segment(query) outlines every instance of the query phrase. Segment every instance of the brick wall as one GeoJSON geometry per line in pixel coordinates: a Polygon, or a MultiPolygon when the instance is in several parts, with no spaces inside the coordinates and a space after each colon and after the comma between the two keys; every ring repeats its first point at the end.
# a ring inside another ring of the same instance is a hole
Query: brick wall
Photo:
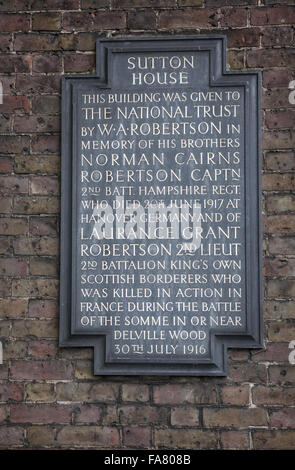
{"type": "Polygon", "coordinates": [[[0,304],[1,308],[0,333],[5,359],[0,368],[0,448],[108,448],[295,449],[295,366],[289,363],[289,342],[295,339],[295,205],[294,188],[295,106],[288,102],[288,83],[295,78],[295,52],[293,48],[295,9],[293,0],[131,0],[1,0],[0,5],[0,78],[4,87],[4,98],[0,110],[0,183],[1,203],[0,238],[0,304]],[[231,350],[229,354],[229,374],[227,378],[128,377],[94,377],[92,373],[92,349],[63,349],[58,347],[59,242],[60,110],[60,78],[62,73],[88,73],[94,71],[95,37],[104,36],[183,34],[224,33],[228,38],[228,64],[231,69],[258,68],[263,69],[263,191],[264,197],[265,351],[231,350]]]}

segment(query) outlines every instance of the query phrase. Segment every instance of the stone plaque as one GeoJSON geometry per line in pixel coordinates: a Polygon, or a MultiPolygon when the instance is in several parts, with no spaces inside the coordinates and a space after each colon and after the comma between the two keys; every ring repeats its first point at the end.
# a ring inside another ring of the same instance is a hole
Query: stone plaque
{"type": "Polygon", "coordinates": [[[60,346],[94,347],[94,373],[101,375],[226,375],[227,348],[262,348],[260,190],[260,152],[259,141],[260,77],[257,71],[226,72],[226,45],[224,36],[207,37],[100,39],[97,43],[97,75],[63,76],[62,147],[61,297],[60,346]]]}

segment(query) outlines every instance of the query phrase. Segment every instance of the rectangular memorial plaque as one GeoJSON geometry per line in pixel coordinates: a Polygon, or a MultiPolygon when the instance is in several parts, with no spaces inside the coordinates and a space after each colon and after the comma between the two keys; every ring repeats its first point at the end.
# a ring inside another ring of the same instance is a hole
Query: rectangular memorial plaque
{"type": "Polygon", "coordinates": [[[102,39],[97,42],[97,76],[63,76],[61,282],[60,346],[92,346],[94,350],[94,373],[101,375],[226,375],[228,347],[262,348],[261,273],[259,111],[260,72],[226,72],[226,53],[225,36],[208,37],[102,39]]]}

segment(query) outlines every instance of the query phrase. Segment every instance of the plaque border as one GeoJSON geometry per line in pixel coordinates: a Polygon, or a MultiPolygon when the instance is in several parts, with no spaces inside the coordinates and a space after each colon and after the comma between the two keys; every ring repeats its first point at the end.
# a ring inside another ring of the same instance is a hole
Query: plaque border
{"type": "Polygon", "coordinates": [[[261,72],[257,70],[233,71],[226,71],[226,36],[220,35],[205,36],[201,36],[101,38],[97,39],[96,68],[96,75],[62,75],[62,149],[61,172],[61,222],[60,239],[61,243],[60,266],[60,296],[59,343],[60,347],[92,347],[94,351],[94,375],[132,375],[221,376],[227,375],[228,366],[227,355],[227,348],[263,348],[262,283],[262,238],[261,175],[261,72]],[[76,240],[75,234],[72,229],[76,216],[73,200],[73,182],[72,171],[76,172],[72,157],[74,144],[73,127],[75,100],[74,88],[82,84],[86,84],[111,89],[111,73],[112,53],[129,52],[185,51],[188,50],[209,50],[209,83],[213,86],[245,86],[245,216],[246,220],[245,249],[247,258],[245,263],[246,291],[246,331],[232,331],[228,328],[224,331],[210,329],[210,338],[211,358],[197,361],[157,362],[140,362],[125,360],[114,362],[109,362],[110,350],[109,336],[96,333],[76,334],[72,328],[72,301],[74,289],[72,278],[75,255],[72,248],[76,240]]]}

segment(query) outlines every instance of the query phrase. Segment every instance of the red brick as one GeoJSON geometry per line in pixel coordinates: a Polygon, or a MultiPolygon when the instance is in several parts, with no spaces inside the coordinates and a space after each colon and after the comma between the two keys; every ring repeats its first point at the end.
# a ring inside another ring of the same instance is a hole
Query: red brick
{"type": "Polygon", "coordinates": [[[11,405],[10,410],[10,421],[13,423],[30,423],[35,424],[52,423],[56,423],[60,424],[69,423],[71,419],[72,408],[68,406],[60,405],[54,405],[44,404],[40,405],[32,404],[17,404],[15,405],[11,405]]]}
{"type": "Polygon", "coordinates": [[[291,27],[275,27],[273,28],[264,28],[262,31],[262,45],[267,46],[292,46],[293,36],[293,32],[291,27]]]}
{"type": "Polygon", "coordinates": [[[160,448],[177,449],[218,449],[218,441],[217,434],[213,431],[203,430],[192,428],[188,428],[184,429],[183,428],[179,429],[155,429],[154,433],[155,445],[156,449],[160,448]]]}
{"type": "Polygon", "coordinates": [[[288,344],[289,343],[267,343],[265,351],[253,352],[252,353],[252,360],[256,362],[287,362],[289,353],[288,344]]]}
{"type": "Polygon", "coordinates": [[[64,54],[64,70],[66,73],[73,72],[91,72],[94,70],[95,64],[95,55],[93,54],[83,54],[72,53],[68,54],[64,54]]]}
{"type": "Polygon", "coordinates": [[[285,428],[295,428],[295,408],[292,408],[288,407],[288,408],[277,411],[272,412],[270,415],[270,426],[278,428],[282,427],[285,428]]]}
{"type": "Polygon", "coordinates": [[[30,99],[24,96],[16,96],[10,95],[5,97],[1,106],[1,112],[3,113],[12,114],[16,114],[21,113],[19,114],[29,113],[30,111],[30,99]]]}
{"type": "Polygon", "coordinates": [[[295,21],[295,11],[294,7],[278,7],[273,8],[267,8],[251,9],[251,24],[254,25],[262,25],[260,26],[271,24],[275,25],[286,24],[293,24],[295,21]]]}
{"type": "MultiPolygon", "coordinates": [[[[79,9],[79,0],[29,0],[26,4],[26,9],[31,10],[56,10],[79,9]]],[[[23,9],[23,0],[16,0],[16,9],[23,9]]]]}
{"type": "Polygon", "coordinates": [[[28,192],[28,178],[24,177],[16,176],[0,176],[0,193],[3,194],[27,194],[28,192]]]}
{"type": "Polygon", "coordinates": [[[49,136],[33,136],[32,141],[32,152],[35,153],[45,153],[43,154],[50,153],[55,153],[59,152],[60,148],[60,137],[58,136],[51,135],[49,136]]]}
{"type": "Polygon", "coordinates": [[[287,173],[283,174],[264,174],[262,180],[262,186],[264,191],[284,191],[291,190],[295,188],[295,178],[293,173],[287,173]]]}
{"type": "Polygon", "coordinates": [[[30,28],[30,16],[26,14],[8,14],[2,13],[0,19],[0,28],[1,32],[9,32],[24,31],[28,31],[30,28]]]}
{"type": "Polygon", "coordinates": [[[228,376],[235,382],[242,382],[261,383],[265,383],[267,379],[266,369],[265,365],[260,364],[244,363],[235,363],[229,367],[229,372],[228,376]]]}
{"type": "Polygon", "coordinates": [[[214,26],[217,26],[218,22],[217,14],[215,10],[201,9],[186,9],[182,10],[174,10],[172,11],[166,10],[159,12],[158,27],[160,29],[170,30],[173,29],[191,29],[200,27],[205,28],[210,28],[214,26]]]}
{"type": "Polygon", "coordinates": [[[62,361],[55,361],[14,361],[11,366],[10,374],[12,379],[25,380],[68,380],[72,378],[72,366],[70,363],[62,361]]]}
{"type": "Polygon", "coordinates": [[[48,73],[61,72],[62,70],[62,57],[61,55],[53,54],[46,54],[42,53],[44,54],[37,54],[33,55],[32,68],[33,72],[40,73],[48,73]]]}
{"type": "Polygon", "coordinates": [[[247,24],[247,13],[246,9],[242,8],[221,8],[220,21],[221,26],[224,27],[237,27],[246,26],[247,24]]]}
{"type": "Polygon", "coordinates": [[[249,435],[247,432],[239,431],[224,431],[222,432],[221,433],[221,444],[223,449],[234,450],[248,450],[250,445],[249,442],[249,435]]]}
{"type": "Polygon", "coordinates": [[[55,93],[59,92],[61,87],[61,83],[60,76],[55,74],[56,75],[17,75],[16,82],[16,88],[22,90],[22,93],[36,94],[37,93],[55,93]]]}
{"type": "Polygon", "coordinates": [[[22,401],[24,397],[24,388],[23,384],[19,383],[3,383],[5,384],[0,384],[0,400],[1,402],[14,401],[22,401]]]}
{"type": "Polygon", "coordinates": [[[273,110],[273,108],[286,108],[287,105],[288,107],[288,101],[289,91],[286,86],[285,90],[281,88],[275,89],[269,89],[265,91],[263,91],[262,102],[262,108],[265,109],[269,109],[273,110]]]}
{"type": "Polygon", "coordinates": [[[57,236],[58,232],[58,226],[57,221],[55,218],[49,217],[30,217],[29,228],[30,226],[30,231],[31,235],[36,236],[57,236]]]}
{"type": "Polygon", "coordinates": [[[227,30],[223,31],[227,34],[228,42],[228,47],[259,47],[260,32],[259,28],[242,28],[244,29],[239,29],[227,30]]]}
{"type": "Polygon", "coordinates": [[[33,340],[35,341],[30,341],[28,349],[28,355],[35,359],[45,359],[54,358],[56,354],[56,345],[53,343],[49,341],[43,340],[39,341],[37,340],[33,340]]]}
{"type": "Polygon", "coordinates": [[[181,407],[172,408],[171,413],[171,425],[174,426],[191,426],[191,427],[200,425],[199,424],[199,410],[194,407],[187,407],[179,406],[181,407]]]}
{"type": "Polygon", "coordinates": [[[25,235],[28,231],[28,223],[26,219],[24,218],[10,218],[6,217],[8,218],[1,218],[0,225],[0,235],[25,235]]]}
{"type": "Polygon", "coordinates": [[[85,31],[89,30],[96,31],[111,29],[121,29],[125,28],[126,22],[125,12],[103,11],[98,11],[94,13],[74,12],[65,12],[63,16],[63,29],[67,31],[85,31]]]}
{"type": "Polygon", "coordinates": [[[12,35],[10,34],[0,34],[0,51],[3,52],[7,52],[11,51],[12,47],[12,35]]]}
{"type": "Polygon", "coordinates": [[[31,60],[30,56],[23,55],[23,56],[19,55],[7,54],[0,54],[0,72],[7,73],[30,73],[31,65],[31,60]]]}
{"type": "Polygon", "coordinates": [[[74,408],[74,420],[75,424],[85,423],[90,424],[98,424],[100,421],[102,414],[102,409],[100,406],[94,405],[81,405],[74,408]]]}
{"type": "Polygon", "coordinates": [[[289,149],[293,149],[295,145],[295,133],[291,130],[282,130],[280,131],[271,131],[263,133],[263,146],[265,150],[270,150],[289,149]]]}
{"type": "Polygon", "coordinates": [[[143,11],[132,11],[128,13],[127,22],[127,24],[128,28],[138,30],[155,29],[156,25],[156,13],[152,10],[145,10],[143,11]]]}
{"type": "MultiPolygon", "coordinates": [[[[81,9],[87,9],[85,10],[92,9],[97,9],[98,7],[98,5],[97,0],[81,0],[81,9]]],[[[110,0],[99,0],[99,8],[109,7],[110,5],[110,0]]]]}
{"type": "Polygon", "coordinates": [[[18,133],[33,133],[52,132],[56,132],[60,131],[60,121],[59,117],[55,116],[49,116],[41,115],[39,116],[16,116],[14,122],[14,131],[18,133]]]}
{"type": "Polygon", "coordinates": [[[1,135],[0,138],[0,153],[7,154],[9,154],[28,153],[29,149],[29,137],[25,136],[16,136],[4,135],[6,136],[1,135]]]}
{"type": "MultiPolygon", "coordinates": [[[[285,366],[274,365],[270,365],[269,369],[269,373],[270,383],[282,386],[290,386],[290,385],[294,386],[295,384],[295,369],[293,364],[291,365],[292,364],[285,366]]],[[[289,349],[289,354],[294,351],[291,349],[289,349]]]]}
{"type": "MultiPolygon", "coordinates": [[[[263,86],[267,88],[272,88],[279,87],[288,88],[289,83],[292,79],[293,78],[293,74],[291,70],[285,69],[275,69],[271,70],[264,70],[263,73],[263,86]]],[[[281,90],[282,93],[284,93],[284,90],[281,90]]]]}
{"type": "Polygon", "coordinates": [[[293,67],[295,64],[295,51],[290,48],[284,49],[261,49],[251,50],[247,51],[247,59],[246,63],[247,67],[258,67],[262,68],[262,66],[265,68],[271,67],[275,64],[276,67],[293,67]]]}
{"type": "Polygon", "coordinates": [[[279,171],[282,172],[295,170],[295,154],[294,152],[290,152],[286,151],[288,152],[271,152],[267,153],[265,158],[266,168],[269,170],[279,171]]]}
{"type": "Polygon", "coordinates": [[[87,447],[102,448],[107,449],[119,446],[119,430],[115,428],[106,426],[102,427],[94,426],[84,426],[80,425],[78,426],[67,426],[61,429],[57,436],[57,443],[60,445],[80,447],[87,447]]]}
{"type": "Polygon", "coordinates": [[[283,110],[285,111],[278,110],[274,110],[272,111],[267,111],[265,114],[265,119],[266,125],[269,129],[282,128],[290,128],[294,127],[295,123],[295,111],[291,110],[283,110]]]}
{"type": "Polygon", "coordinates": [[[0,173],[11,173],[13,170],[13,164],[14,162],[12,158],[8,157],[1,156],[0,159],[0,173]]]}
{"type": "Polygon", "coordinates": [[[134,426],[130,427],[123,427],[123,444],[128,447],[137,448],[142,448],[146,449],[150,447],[151,443],[151,428],[145,427],[139,427],[134,426]]]}
{"type": "Polygon", "coordinates": [[[32,177],[31,176],[30,187],[30,191],[32,195],[38,194],[43,195],[54,195],[59,194],[59,183],[58,179],[54,177],[44,176],[36,176],[32,177]]]}
{"type": "Polygon", "coordinates": [[[30,317],[39,318],[52,318],[56,317],[57,313],[57,305],[55,300],[37,300],[32,299],[29,303],[29,310],[28,314],[30,317]]]}
{"type": "Polygon", "coordinates": [[[253,434],[253,449],[272,450],[295,450],[295,431],[276,431],[255,431],[253,434]]]}
{"type": "Polygon", "coordinates": [[[13,276],[11,277],[20,276],[24,276],[28,274],[28,261],[27,259],[17,258],[0,258],[0,274],[4,276],[13,276]]]}
{"type": "Polygon", "coordinates": [[[121,9],[122,8],[155,8],[153,7],[160,8],[165,8],[172,7],[176,6],[176,1],[174,0],[112,0],[112,7],[116,9],[117,8],[121,9]]]}
{"type": "Polygon", "coordinates": [[[268,387],[258,386],[253,388],[252,395],[253,403],[257,405],[263,405],[267,406],[272,405],[272,406],[277,405],[290,405],[294,404],[295,394],[295,388],[268,387]]]}
{"type": "Polygon", "coordinates": [[[200,384],[189,384],[185,385],[179,384],[167,384],[156,386],[154,388],[154,402],[157,404],[175,404],[192,403],[196,404],[201,403],[217,403],[217,392],[215,388],[210,384],[200,384]]]}
{"type": "Polygon", "coordinates": [[[24,429],[20,427],[5,426],[1,426],[0,429],[0,445],[3,449],[7,449],[9,445],[10,446],[19,446],[24,444],[24,429]]]}
{"type": "Polygon", "coordinates": [[[223,404],[230,405],[249,405],[249,400],[250,400],[249,396],[250,394],[249,387],[248,385],[240,386],[232,386],[228,385],[221,388],[221,400],[223,404]]]}

